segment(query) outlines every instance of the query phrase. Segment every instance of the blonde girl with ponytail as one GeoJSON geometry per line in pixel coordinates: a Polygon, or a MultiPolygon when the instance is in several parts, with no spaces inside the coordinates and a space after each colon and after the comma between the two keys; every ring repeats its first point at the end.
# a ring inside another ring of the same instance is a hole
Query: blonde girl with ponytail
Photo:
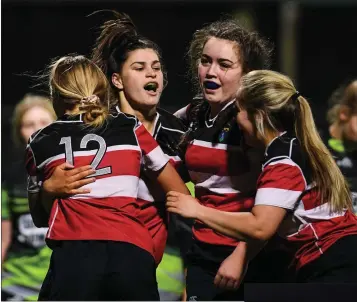
{"type": "Polygon", "coordinates": [[[251,212],[239,213],[231,213],[204,207],[190,198],[175,192],[169,192],[167,196],[168,211],[199,220],[221,233],[246,241],[267,241],[277,232],[294,250],[293,262],[297,272],[297,280],[301,282],[357,282],[357,219],[351,210],[352,206],[348,185],[331,155],[318,134],[309,103],[295,88],[292,81],[286,76],[277,72],[266,70],[256,70],[248,73],[242,77],[236,104],[238,108],[237,122],[244,134],[245,138],[257,146],[265,146],[266,150],[261,173],[257,182],[257,190],[254,207],[251,212]]]}

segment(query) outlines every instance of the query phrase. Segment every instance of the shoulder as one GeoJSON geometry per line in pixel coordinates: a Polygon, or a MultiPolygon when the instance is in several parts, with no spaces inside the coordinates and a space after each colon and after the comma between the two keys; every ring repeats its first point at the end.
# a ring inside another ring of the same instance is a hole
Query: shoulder
{"type": "Polygon", "coordinates": [[[164,126],[168,130],[185,132],[187,129],[187,128],[180,118],[177,117],[173,114],[161,108],[158,108],[157,110],[160,116],[160,121],[163,127],[164,126]]]}

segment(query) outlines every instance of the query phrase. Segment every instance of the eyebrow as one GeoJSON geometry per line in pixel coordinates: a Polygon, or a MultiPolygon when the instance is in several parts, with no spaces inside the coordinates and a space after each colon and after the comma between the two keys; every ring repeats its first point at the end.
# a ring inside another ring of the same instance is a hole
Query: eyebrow
{"type": "MultiPolygon", "coordinates": [[[[135,61],[137,62],[133,62],[130,66],[134,65],[135,64],[145,65],[146,63],[147,62],[139,61],[135,61]]],[[[158,60],[156,60],[152,62],[151,65],[153,65],[161,62],[158,60]]]]}
{"type": "MultiPolygon", "coordinates": [[[[219,58],[217,61],[221,62],[226,61],[232,63],[230,64],[234,64],[234,62],[228,59],[224,58],[219,58]]],[[[202,56],[212,59],[209,55],[205,54],[202,54],[202,56]]]]}

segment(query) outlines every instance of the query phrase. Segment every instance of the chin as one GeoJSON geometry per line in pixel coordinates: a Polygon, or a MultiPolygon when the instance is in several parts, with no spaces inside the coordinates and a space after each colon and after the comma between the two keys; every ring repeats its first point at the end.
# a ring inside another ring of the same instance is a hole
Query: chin
{"type": "Polygon", "coordinates": [[[206,101],[213,103],[219,103],[221,102],[221,98],[220,95],[216,94],[218,95],[214,94],[204,94],[204,97],[206,101]]]}

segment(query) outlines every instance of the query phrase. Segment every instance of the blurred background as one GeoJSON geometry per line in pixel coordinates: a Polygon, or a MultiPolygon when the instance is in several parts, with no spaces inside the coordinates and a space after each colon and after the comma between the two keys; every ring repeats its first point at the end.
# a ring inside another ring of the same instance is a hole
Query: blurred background
{"type": "Polygon", "coordinates": [[[140,1],[134,0],[128,1],[60,0],[32,1],[2,0],[2,147],[3,164],[4,158],[12,148],[10,133],[10,118],[15,104],[28,92],[47,94],[46,85],[40,85],[33,77],[49,63],[51,58],[71,53],[89,54],[96,35],[98,25],[105,19],[105,15],[87,16],[97,9],[114,9],[128,13],[136,24],[141,33],[156,42],[161,46],[168,73],[169,84],[163,94],[161,106],[168,110],[173,111],[189,103],[193,92],[187,76],[187,66],[185,55],[190,40],[195,30],[207,23],[228,15],[238,19],[248,27],[254,28],[275,44],[273,69],[286,73],[293,78],[300,92],[310,100],[319,126],[324,128],[327,99],[331,93],[340,83],[356,75],[357,65],[357,22],[357,1],[353,0],[254,1],[230,1],[224,0],[208,1],[192,0],[140,1]]]}

